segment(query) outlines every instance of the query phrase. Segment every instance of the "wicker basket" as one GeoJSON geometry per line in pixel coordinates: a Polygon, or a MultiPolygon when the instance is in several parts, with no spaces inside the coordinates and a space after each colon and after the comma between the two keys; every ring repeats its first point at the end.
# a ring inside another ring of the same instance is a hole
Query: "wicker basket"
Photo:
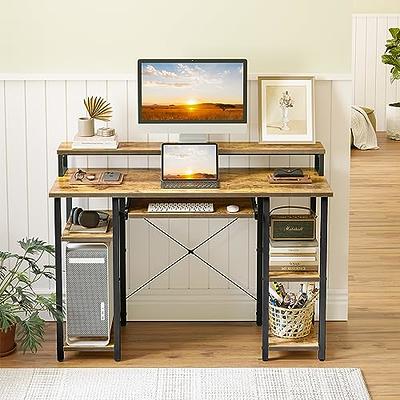
{"type": "Polygon", "coordinates": [[[269,318],[271,331],[273,335],[283,338],[292,339],[301,338],[309,335],[310,333],[313,322],[314,306],[315,300],[304,308],[295,308],[291,309],[279,307],[269,304],[269,318]]]}

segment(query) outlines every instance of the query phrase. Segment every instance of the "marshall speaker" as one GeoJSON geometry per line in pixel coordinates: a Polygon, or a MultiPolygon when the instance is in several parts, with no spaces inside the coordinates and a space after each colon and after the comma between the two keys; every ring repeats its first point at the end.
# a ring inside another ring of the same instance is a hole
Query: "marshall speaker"
{"type": "Polygon", "coordinates": [[[110,334],[113,317],[112,264],[111,244],[101,243],[67,243],[66,249],[66,344],[77,346],[103,346],[108,344],[110,340],[110,334]]]}
{"type": "Polygon", "coordinates": [[[296,206],[282,206],[274,208],[270,212],[270,238],[273,240],[296,241],[302,241],[315,240],[316,236],[316,215],[312,210],[306,207],[296,206]],[[300,209],[309,211],[305,214],[274,214],[274,212],[280,209],[285,209],[283,208],[292,209],[300,209]]]}

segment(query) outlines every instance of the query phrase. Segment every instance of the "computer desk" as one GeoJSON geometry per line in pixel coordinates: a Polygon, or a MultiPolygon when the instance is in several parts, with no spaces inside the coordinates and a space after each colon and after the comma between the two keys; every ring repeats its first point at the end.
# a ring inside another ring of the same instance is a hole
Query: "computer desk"
{"type": "MultiPolygon", "coordinates": [[[[69,185],[70,177],[76,170],[67,168],[67,155],[116,154],[159,154],[160,143],[127,143],[116,150],[73,150],[69,144],[62,143],[58,151],[59,161],[59,175],[48,194],[54,201],[55,256],[56,278],[56,293],[58,308],[62,304],[63,298],[62,287],[62,241],[70,238],[62,228],[61,199],[66,198],[67,216],[71,210],[71,198],[97,197],[112,198],[112,234],[106,234],[104,239],[112,239],[113,251],[113,296],[114,304],[113,343],[103,350],[113,351],[115,361],[121,360],[121,326],[126,325],[126,299],[138,291],[182,259],[180,258],[144,283],[131,294],[126,293],[125,225],[127,218],[143,218],[187,250],[185,256],[194,255],[257,302],[256,323],[262,326],[262,360],[268,360],[269,350],[318,350],[318,358],[324,361],[326,349],[326,304],[328,198],[334,195],[323,174],[323,148],[320,143],[303,148],[299,145],[284,146],[278,145],[266,145],[243,143],[243,148],[230,146],[234,143],[225,143],[226,151],[221,145],[219,154],[315,154],[315,169],[304,169],[312,178],[312,184],[270,184],[266,177],[274,170],[266,168],[240,168],[220,169],[220,187],[216,189],[160,189],[160,169],[122,168],[113,168],[126,174],[121,185],[69,185]],[[167,233],[151,223],[150,218],[175,218],[184,217],[229,218],[230,222],[223,229],[239,218],[257,218],[257,292],[255,296],[198,255],[195,248],[188,248],[177,241],[167,233]],[[320,235],[320,265],[319,272],[269,272],[269,224],[270,202],[271,197],[305,197],[311,199],[311,208],[316,210],[316,197],[321,200],[320,235]],[[318,333],[313,332],[310,338],[295,341],[269,337],[269,281],[283,281],[310,281],[319,282],[320,292],[319,299],[319,324],[318,333]],[[198,214],[147,214],[147,204],[151,201],[163,199],[171,201],[196,200],[211,200],[215,205],[215,213],[198,214]],[[225,206],[229,204],[238,204],[241,210],[236,214],[227,213],[225,206]]],[[[61,362],[64,358],[64,350],[77,350],[71,346],[65,345],[63,322],[57,322],[57,359],[61,362]]],[[[85,168],[86,172],[98,172],[113,169],[85,168]]]]}

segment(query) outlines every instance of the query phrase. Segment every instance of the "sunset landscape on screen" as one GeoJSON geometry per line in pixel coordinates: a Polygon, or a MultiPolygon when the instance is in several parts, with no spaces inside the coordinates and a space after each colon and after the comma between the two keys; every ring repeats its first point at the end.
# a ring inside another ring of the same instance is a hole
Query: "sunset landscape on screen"
{"type": "Polygon", "coordinates": [[[141,64],[142,88],[142,95],[140,112],[142,122],[217,122],[242,121],[244,117],[243,108],[243,63],[164,63],[145,63],[141,64]]]}

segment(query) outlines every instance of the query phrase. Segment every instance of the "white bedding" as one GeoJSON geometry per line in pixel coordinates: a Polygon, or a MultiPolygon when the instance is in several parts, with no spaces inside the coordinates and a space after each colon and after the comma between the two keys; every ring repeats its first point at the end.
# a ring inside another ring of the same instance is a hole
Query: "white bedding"
{"type": "Polygon", "coordinates": [[[357,106],[351,106],[351,126],[353,138],[353,142],[354,146],[361,150],[378,149],[376,133],[366,113],[363,109],[357,106]]]}

